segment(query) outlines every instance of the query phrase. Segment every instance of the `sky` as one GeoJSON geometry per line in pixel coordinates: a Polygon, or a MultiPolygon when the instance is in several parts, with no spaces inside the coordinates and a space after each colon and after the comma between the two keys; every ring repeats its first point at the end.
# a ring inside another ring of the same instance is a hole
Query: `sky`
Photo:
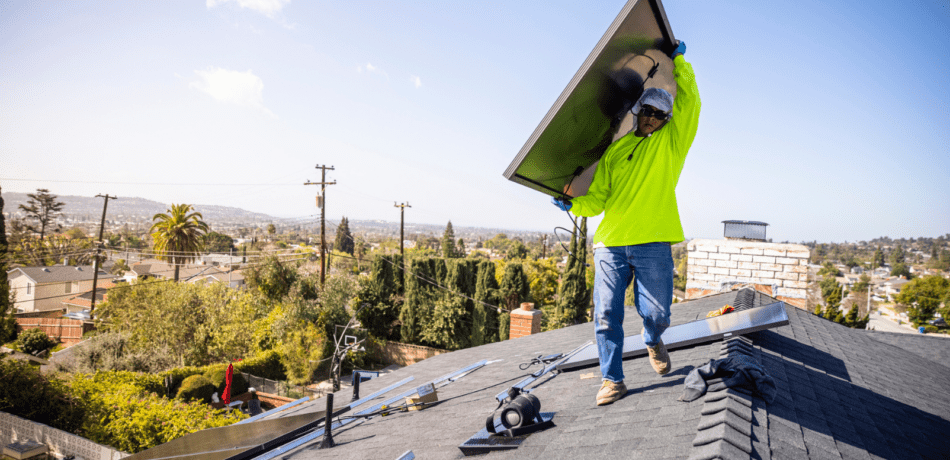
{"type": "MultiPolygon", "coordinates": [[[[549,231],[571,222],[541,193],[504,179],[504,172],[626,2],[511,1],[507,2],[216,0],[146,2],[4,1],[0,2],[0,182],[3,192],[29,192],[43,187],[58,195],[141,197],[162,202],[233,206],[281,217],[305,219],[319,214],[314,202],[318,187],[302,185],[321,178],[317,165],[329,165],[326,217],[399,221],[398,203],[407,203],[406,222],[549,231]]],[[[837,242],[950,234],[950,4],[946,1],[804,1],[792,2],[668,0],[663,4],[675,37],[687,43],[686,59],[693,64],[703,104],[699,128],[676,191],[686,238],[722,238],[722,220],[752,220],[770,223],[767,236],[775,241],[837,242]]]]}

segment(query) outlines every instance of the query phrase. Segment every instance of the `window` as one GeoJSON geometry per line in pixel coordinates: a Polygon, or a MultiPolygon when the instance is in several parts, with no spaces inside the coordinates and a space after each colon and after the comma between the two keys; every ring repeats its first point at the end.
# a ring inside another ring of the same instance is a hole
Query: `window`
{"type": "Polygon", "coordinates": [[[65,293],[71,293],[72,289],[72,283],[68,282],[66,282],[65,285],[65,293]]]}
{"type": "Polygon", "coordinates": [[[27,283],[26,290],[26,294],[31,294],[32,290],[32,285],[31,283],[27,283]]]}

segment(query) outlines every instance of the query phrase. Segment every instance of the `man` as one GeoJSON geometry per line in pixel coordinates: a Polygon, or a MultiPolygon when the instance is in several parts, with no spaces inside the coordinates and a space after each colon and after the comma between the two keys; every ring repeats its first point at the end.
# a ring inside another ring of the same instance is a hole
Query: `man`
{"type": "Polygon", "coordinates": [[[597,405],[612,403],[626,394],[622,367],[624,303],[625,291],[631,280],[635,283],[634,300],[638,313],[643,319],[642,338],[648,349],[650,362],[654,370],[661,375],[670,372],[670,358],[660,336],[669,326],[674,274],[671,245],[685,240],[676,203],[675,189],[688,151],[696,133],[700,109],[699,95],[691,65],[684,60],[685,43],[680,42],[672,55],[677,92],[675,100],[666,90],[648,87],[632,109],[636,119],[636,129],[615,142],[604,152],[587,195],[570,199],[553,199],[555,205],[578,216],[590,217],[606,213],[594,237],[595,282],[593,291],[595,306],[595,331],[603,382],[596,398],[597,405]]]}

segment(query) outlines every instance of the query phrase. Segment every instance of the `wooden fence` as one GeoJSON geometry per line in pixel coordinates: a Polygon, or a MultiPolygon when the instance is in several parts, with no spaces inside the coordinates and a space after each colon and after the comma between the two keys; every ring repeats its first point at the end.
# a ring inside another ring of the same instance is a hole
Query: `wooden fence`
{"type": "Polygon", "coordinates": [[[94,325],[80,320],[63,318],[25,317],[17,316],[16,320],[19,333],[29,329],[38,328],[44,332],[52,339],[67,345],[72,345],[81,341],[84,333],[94,329],[94,325]]]}

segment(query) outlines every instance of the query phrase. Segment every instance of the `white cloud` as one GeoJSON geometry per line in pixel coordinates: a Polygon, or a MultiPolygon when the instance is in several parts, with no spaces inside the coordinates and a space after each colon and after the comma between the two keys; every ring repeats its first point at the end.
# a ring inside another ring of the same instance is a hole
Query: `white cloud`
{"type": "Polygon", "coordinates": [[[370,63],[365,64],[357,66],[357,71],[361,73],[365,72],[368,73],[377,74],[382,76],[388,79],[388,74],[384,71],[378,67],[370,63]]]}
{"type": "Polygon", "coordinates": [[[196,70],[195,73],[201,80],[191,82],[189,86],[205,93],[218,101],[259,110],[269,116],[276,116],[264,106],[262,93],[263,87],[263,82],[261,78],[255,75],[249,70],[245,72],[236,71],[213,67],[210,67],[206,70],[196,70]]]}
{"type": "Polygon", "coordinates": [[[232,2],[237,4],[242,8],[250,9],[258,12],[270,18],[274,18],[290,0],[206,0],[206,5],[208,9],[227,3],[232,2]]]}
{"type": "Polygon", "coordinates": [[[419,76],[411,75],[409,80],[415,87],[416,88],[420,88],[422,85],[421,79],[419,76]]]}

